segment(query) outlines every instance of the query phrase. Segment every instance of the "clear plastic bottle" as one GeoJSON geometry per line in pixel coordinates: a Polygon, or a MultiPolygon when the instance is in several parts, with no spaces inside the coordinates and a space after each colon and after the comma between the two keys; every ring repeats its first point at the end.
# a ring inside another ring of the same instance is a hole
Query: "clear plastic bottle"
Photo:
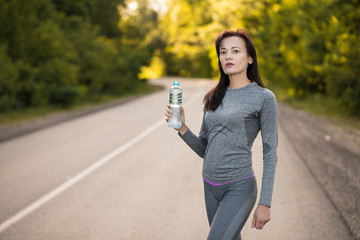
{"type": "Polygon", "coordinates": [[[169,101],[170,107],[172,111],[172,115],[169,120],[168,122],[168,126],[171,128],[177,128],[175,129],[181,128],[181,112],[180,107],[182,103],[182,95],[183,91],[181,87],[179,86],[179,82],[175,81],[169,91],[169,101]]]}

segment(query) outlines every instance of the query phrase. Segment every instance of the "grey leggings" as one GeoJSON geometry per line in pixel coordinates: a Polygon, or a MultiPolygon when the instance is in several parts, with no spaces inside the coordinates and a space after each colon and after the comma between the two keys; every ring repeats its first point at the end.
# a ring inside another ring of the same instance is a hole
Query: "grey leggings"
{"type": "Polygon", "coordinates": [[[210,230],[207,240],[241,240],[241,236],[240,232],[248,218],[256,201],[257,193],[257,186],[255,177],[237,181],[221,186],[214,186],[204,181],[204,188],[206,207],[210,230]]]}

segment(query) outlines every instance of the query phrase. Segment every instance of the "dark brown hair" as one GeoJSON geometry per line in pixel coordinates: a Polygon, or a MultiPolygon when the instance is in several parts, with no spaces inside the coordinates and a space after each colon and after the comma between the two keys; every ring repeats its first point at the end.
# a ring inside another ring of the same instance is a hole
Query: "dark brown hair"
{"type": "Polygon", "coordinates": [[[205,95],[204,100],[204,111],[215,111],[216,109],[221,103],[230,82],[229,76],[223,71],[220,60],[220,45],[223,39],[228,37],[237,36],[242,38],[245,42],[247,53],[253,59],[253,63],[248,65],[247,71],[247,75],[248,79],[252,82],[256,82],[260,86],[264,88],[265,87],[261,79],[260,74],[258,69],[258,65],[255,48],[251,38],[249,34],[246,30],[239,28],[236,32],[228,30],[221,33],[217,38],[215,42],[216,50],[218,58],[218,64],[220,72],[220,79],[217,85],[205,95]]]}

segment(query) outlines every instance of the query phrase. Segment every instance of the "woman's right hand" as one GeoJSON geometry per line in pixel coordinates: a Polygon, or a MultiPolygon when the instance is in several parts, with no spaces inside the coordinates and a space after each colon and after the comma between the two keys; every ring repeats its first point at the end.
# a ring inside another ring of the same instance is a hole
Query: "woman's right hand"
{"type": "MultiPolygon", "coordinates": [[[[181,105],[180,109],[181,113],[181,119],[182,123],[181,124],[181,128],[177,129],[174,129],[177,131],[182,135],[186,132],[188,128],[187,127],[185,123],[185,115],[183,107],[181,105]]],[[[165,113],[166,119],[165,119],[167,123],[169,120],[169,119],[172,115],[172,111],[169,104],[168,103],[165,113]]]]}

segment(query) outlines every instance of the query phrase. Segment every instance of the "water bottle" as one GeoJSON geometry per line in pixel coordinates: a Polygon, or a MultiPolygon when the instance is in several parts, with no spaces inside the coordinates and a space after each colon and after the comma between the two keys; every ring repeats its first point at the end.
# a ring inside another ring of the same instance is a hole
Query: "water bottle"
{"type": "Polygon", "coordinates": [[[177,128],[175,129],[181,128],[181,112],[180,107],[182,103],[182,95],[183,91],[181,87],[179,86],[179,82],[175,81],[169,91],[169,101],[170,107],[172,111],[172,115],[169,120],[168,122],[168,126],[171,128],[177,128]]]}

